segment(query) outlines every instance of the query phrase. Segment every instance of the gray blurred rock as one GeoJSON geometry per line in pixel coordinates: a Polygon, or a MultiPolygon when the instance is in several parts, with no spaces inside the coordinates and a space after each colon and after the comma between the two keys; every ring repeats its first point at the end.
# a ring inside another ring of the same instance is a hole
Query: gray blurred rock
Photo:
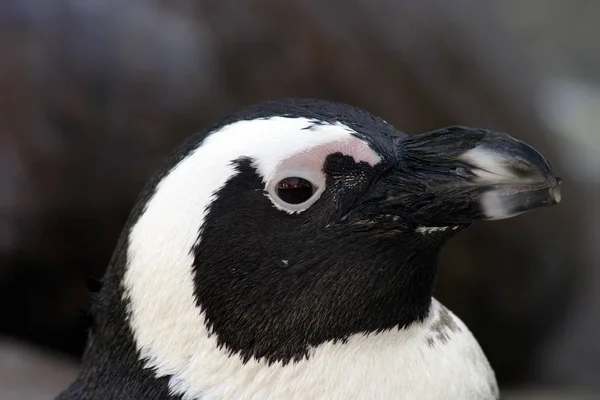
{"type": "MultiPolygon", "coordinates": [[[[530,55],[536,62],[536,70],[544,77],[541,89],[537,94],[537,108],[541,118],[555,138],[565,170],[569,172],[572,180],[580,182],[579,190],[572,191],[571,195],[577,202],[584,219],[572,223],[580,232],[580,263],[575,266],[579,271],[576,286],[576,293],[565,312],[565,316],[543,340],[533,361],[532,374],[536,380],[555,384],[591,388],[600,393],[600,289],[600,230],[600,156],[600,56],[597,41],[600,31],[596,16],[600,13],[600,3],[581,0],[567,2],[556,0],[535,0],[527,2],[512,0],[496,3],[498,14],[508,28],[526,42],[530,55]]],[[[574,240],[565,236],[564,241],[574,240]]]]}
{"type": "Polygon", "coordinates": [[[571,390],[565,389],[532,388],[526,388],[528,389],[508,390],[502,391],[502,399],[505,400],[595,400],[598,398],[597,394],[587,392],[575,389],[571,390]]]}
{"type": "Polygon", "coordinates": [[[26,345],[3,337],[0,341],[0,398],[8,400],[47,400],[54,397],[70,383],[76,377],[78,370],[77,365],[61,356],[26,345]]]}

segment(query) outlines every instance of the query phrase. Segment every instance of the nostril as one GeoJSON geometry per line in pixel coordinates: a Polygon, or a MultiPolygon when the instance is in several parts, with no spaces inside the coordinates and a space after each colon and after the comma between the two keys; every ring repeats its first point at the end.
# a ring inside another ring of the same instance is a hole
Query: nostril
{"type": "Polygon", "coordinates": [[[559,177],[555,177],[557,185],[559,185],[559,187],[562,183],[562,179],[559,177]]]}
{"type": "Polygon", "coordinates": [[[462,167],[456,167],[455,169],[454,167],[454,172],[457,176],[464,177],[469,177],[469,174],[466,168],[462,167]]]}

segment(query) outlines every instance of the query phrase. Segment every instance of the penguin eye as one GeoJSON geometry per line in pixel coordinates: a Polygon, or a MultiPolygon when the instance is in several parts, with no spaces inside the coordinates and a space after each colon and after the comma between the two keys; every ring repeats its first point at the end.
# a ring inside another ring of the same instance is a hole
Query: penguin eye
{"type": "Polygon", "coordinates": [[[293,214],[302,212],[307,209],[319,199],[325,188],[325,175],[320,171],[313,171],[308,168],[288,168],[278,171],[268,182],[265,188],[267,196],[276,208],[293,214]]]}
{"type": "Polygon", "coordinates": [[[303,203],[310,199],[314,192],[314,185],[309,181],[303,178],[297,177],[288,177],[279,181],[276,187],[277,195],[283,202],[294,205],[303,203]]]}

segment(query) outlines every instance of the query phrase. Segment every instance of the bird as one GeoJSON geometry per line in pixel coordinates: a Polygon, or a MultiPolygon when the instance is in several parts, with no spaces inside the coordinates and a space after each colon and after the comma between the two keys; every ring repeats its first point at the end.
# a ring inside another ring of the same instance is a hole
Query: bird
{"type": "Polygon", "coordinates": [[[448,240],[474,223],[511,217],[561,201],[560,181],[543,155],[529,145],[505,133],[463,126],[452,126],[420,134],[407,134],[363,109],[332,101],[288,97],[239,109],[183,143],[145,187],[131,213],[90,308],[93,321],[78,378],[58,396],[57,400],[87,399],[225,399],[229,400],[296,399],[499,399],[499,391],[494,372],[478,342],[466,325],[434,297],[440,250],[448,240]]]}

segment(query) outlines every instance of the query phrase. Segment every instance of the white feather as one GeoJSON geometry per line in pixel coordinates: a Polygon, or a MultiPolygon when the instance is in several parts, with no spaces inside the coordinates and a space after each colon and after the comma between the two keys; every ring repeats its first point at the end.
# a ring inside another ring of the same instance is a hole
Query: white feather
{"type": "Polygon", "coordinates": [[[418,227],[417,227],[416,231],[424,235],[437,232],[441,232],[445,231],[451,227],[446,226],[436,227],[430,227],[420,226],[418,227]]]}

